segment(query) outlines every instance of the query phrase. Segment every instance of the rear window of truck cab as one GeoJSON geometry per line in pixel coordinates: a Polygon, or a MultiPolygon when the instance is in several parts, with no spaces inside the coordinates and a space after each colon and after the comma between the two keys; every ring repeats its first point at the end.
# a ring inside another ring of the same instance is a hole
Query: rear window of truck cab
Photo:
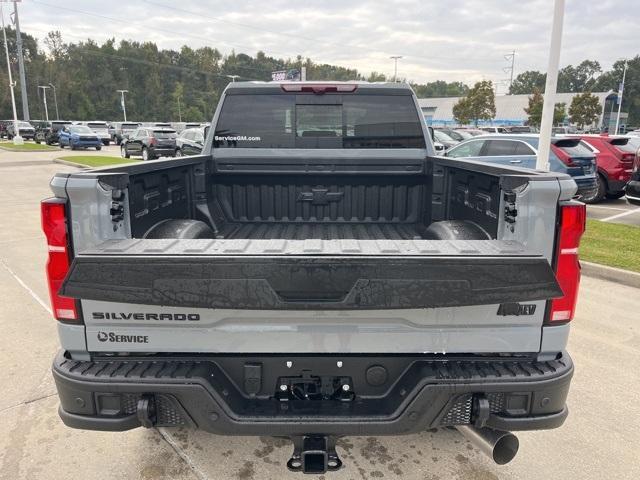
{"type": "Polygon", "coordinates": [[[216,127],[214,139],[214,148],[322,148],[335,149],[364,148],[425,148],[423,132],[412,96],[369,95],[303,95],[273,94],[243,95],[227,95],[224,101],[216,127]]]}

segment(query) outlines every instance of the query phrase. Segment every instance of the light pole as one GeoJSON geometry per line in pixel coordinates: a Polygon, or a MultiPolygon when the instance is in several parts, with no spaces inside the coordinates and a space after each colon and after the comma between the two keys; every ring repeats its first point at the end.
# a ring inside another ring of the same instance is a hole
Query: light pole
{"type": "Polygon", "coordinates": [[[22,40],[19,21],[18,12],[17,1],[14,0],[14,13],[13,13],[16,32],[16,50],[18,61],[20,80],[23,115],[23,120],[29,121],[30,119],[25,72],[22,45],[22,40]]]}
{"type": "Polygon", "coordinates": [[[394,75],[393,79],[394,83],[397,82],[397,71],[398,59],[402,59],[403,57],[404,56],[395,55],[397,56],[392,56],[388,58],[395,60],[394,61],[394,75]]]}
{"type": "Polygon", "coordinates": [[[60,120],[59,115],[57,100],[57,98],[56,87],[51,83],[49,83],[49,86],[53,89],[54,97],[54,101],[56,113],[56,120],[60,120]]]}
{"type": "Polygon", "coordinates": [[[49,85],[43,86],[40,85],[37,87],[43,90],[43,98],[45,110],[45,120],[48,121],[49,121],[48,111],[46,95],[46,90],[51,87],[47,86],[49,85]]]}
{"type": "Polygon", "coordinates": [[[16,108],[15,99],[14,89],[15,85],[12,79],[12,74],[7,40],[5,27],[4,20],[4,14],[1,2],[0,5],[0,15],[2,18],[2,26],[4,41],[6,58],[8,71],[8,75],[10,87],[12,103],[13,113],[14,131],[15,135],[12,142],[16,145],[23,144],[23,140],[19,133],[16,108]]]}
{"type": "Polygon", "coordinates": [[[614,134],[618,135],[619,124],[621,112],[621,108],[623,95],[624,91],[624,86],[628,64],[629,62],[625,61],[622,80],[619,90],[618,105],[614,134]]]}
{"type": "Polygon", "coordinates": [[[551,137],[553,122],[557,84],[562,35],[565,4],[565,0],[555,0],[548,68],[545,89],[541,122],[538,153],[536,164],[536,169],[541,170],[549,170],[549,158],[551,137]]]}
{"type": "Polygon", "coordinates": [[[125,97],[125,93],[127,93],[130,91],[126,90],[117,90],[121,95],[121,104],[123,111],[124,119],[125,123],[127,121],[126,114],[125,97]]]}
{"type": "Polygon", "coordinates": [[[237,78],[241,78],[240,77],[239,75],[224,75],[227,77],[232,79],[232,82],[235,82],[237,78]]]}

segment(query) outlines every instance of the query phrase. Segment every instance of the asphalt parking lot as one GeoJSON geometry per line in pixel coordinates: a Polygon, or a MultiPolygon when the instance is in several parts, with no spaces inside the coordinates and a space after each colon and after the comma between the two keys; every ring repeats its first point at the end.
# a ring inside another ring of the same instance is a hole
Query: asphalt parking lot
{"type": "Polygon", "coordinates": [[[588,205],[587,209],[588,213],[588,218],[608,222],[640,226],[640,207],[629,204],[624,198],[613,200],[606,200],[595,205],[588,205]]]}
{"type": "MultiPolygon", "coordinates": [[[[288,474],[285,465],[292,450],[288,442],[269,438],[227,438],[190,430],[138,429],[124,433],[108,433],[71,430],[61,423],[57,415],[57,397],[49,369],[58,345],[55,321],[50,318],[44,272],[46,249],[40,229],[39,201],[50,194],[48,183],[53,173],[74,168],[52,163],[56,153],[16,153],[0,151],[0,212],[3,227],[0,231],[0,319],[3,366],[0,377],[3,392],[0,399],[0,478],[5,479],[228,479],[300,478],[301,474],[288,474]]],[[[352,437],[341,440],[337,448],[346,466],[339,472],[323,476],[326,480],[392,478],[433,480],[456,479],[492,480],[497,479],[635,479],[640,477],[637,448],[640,443],[640,384],[637,373],[640,369],[640,293],[637,289],[590,278],[583,278],[577,317],[573,323],[569,350],[577,366],[569,399],[570,417],[562,428],[553,431],[520,433],[521,449],[514,462],[504,467],[495,466],[454,430],[429,431],[405,437],[352,437]]],[[[639,221],[640,213],[632,211],[613,220],[639,221]]],[[[608,202],[605,207],[625,209],[624,202],[608,202]]],[[[117,155],[116,147],[108,147],[99,153],[117,155]]],[[[623,211],[601,209],[610,217],[623,211]]],[[[589,216],[601,215],[597,209],[589,207],[589,216]]]]}

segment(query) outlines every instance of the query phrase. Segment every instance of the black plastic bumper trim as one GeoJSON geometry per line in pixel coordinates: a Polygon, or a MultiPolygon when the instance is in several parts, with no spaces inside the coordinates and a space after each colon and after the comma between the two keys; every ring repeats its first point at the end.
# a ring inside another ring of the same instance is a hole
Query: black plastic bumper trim
{"type": "MultiPolygon", "coordinates": [[[[91,405],[97,393],[169,395],[176,401],[178,408],[188,416],[192,425],[212,433],[231,435],[303,435],[311,433],[327,435],[389,435],[414,433],[443,425],[441,420],[461,395],[495,393],[512,394],[522,397],[523,391],[530,399],[527,416],[501,416],[496,413],[489,418],[486,425],[503,430],[531,430],[555,428],[566,419],[566,399],[573,371],[571,359],[565,354],[562,359],[549,362],[471,359],[464,361],[405,360],[408,366],[383,395],[364,397],[350,404],[330,403],[291,403],[286,410],[274,398],[264,395],[260,398],[243,394],[221,366],[226,361],[246,362],[246,357],[223,358],[209,357],[112,359],[86,362],[69,360],[62,352],[54,362],[53,373],[61,401],[61,417],[66,424],[75,428],[119,431],[137,427],[141,424],[135,415],[110,418],[98,415],[91,405]]],[[[389,363],[396,360],[390,356],[389,363]]]]}

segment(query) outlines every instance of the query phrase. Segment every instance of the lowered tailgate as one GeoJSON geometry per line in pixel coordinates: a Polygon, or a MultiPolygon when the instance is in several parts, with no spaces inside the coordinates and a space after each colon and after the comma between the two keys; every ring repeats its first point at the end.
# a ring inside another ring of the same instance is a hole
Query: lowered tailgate
{"type": "Polygon", "coordinates": [[[129,343],[128,350],[228,352],[381,352],[466,352],[537,351],[545,300],[562,295],[547,259],[515,241],[345,240],[143,240],[111,240],[77,255],[60,293],[81,299],[90,349],[100,351],[123,350],[123,343],[129,343]],[[180,336],[179,348],[173,345],[176,334],[180,336]]]}

